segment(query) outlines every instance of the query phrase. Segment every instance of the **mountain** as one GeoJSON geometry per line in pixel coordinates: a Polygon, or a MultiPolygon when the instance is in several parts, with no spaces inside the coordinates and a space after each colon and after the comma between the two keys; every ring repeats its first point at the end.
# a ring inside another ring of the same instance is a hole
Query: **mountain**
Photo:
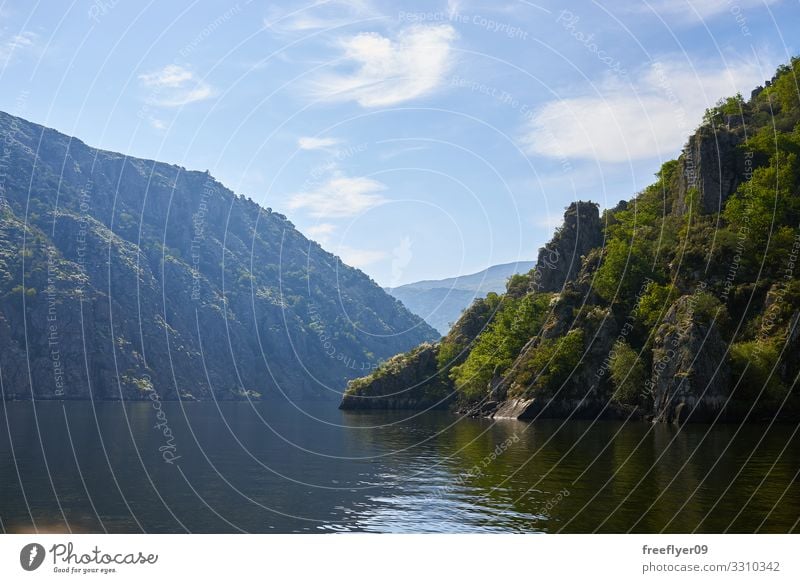
{"type": "Polygon", "coordinates": [[[489,292],[498,293],[504,291],[507,280],[513,275],[529,271],[535,266],[535,262],[522,261],[493,266],[474,274],[439,280],[427,280],[387,289],[385,290],[398,299],[412,312],[424,318],[427,323],[445,335],[464,310],[477,298],[485,296],[489,292]]]}
{"type": "Polygon", "coordinates": [[[95,149],[76,139],[0,112],[0,134],[4,146],[0,160],[0,377],[4,398],[183,399],[236,399],[281,392],[293,397],[338,397],[347,380],[374,368],[384,359],[439,335],[363,273],[347,266],[301,234],[286,217],[232,192],[206,172],[189,171],[181,167],[95,149]]]}
{"type": "Polygon", "coordinates": [[[563,225],[540,252],[534,271],[510,278],[504,294],[491,294],[474,302],[440,343],[425,343],[388,361],[372,374],[350,382],[340,408],[454,408],[469,415],[519,419],[608,417],[668,422],[800,420],[800,200],[800,59],[794,59],[746,100],[739,94],[708,110],[700,127],[691,135],[678,158],[664,163],[650,187],[602,213],[593,202],[575,202],[566,209],[563,225]]]}

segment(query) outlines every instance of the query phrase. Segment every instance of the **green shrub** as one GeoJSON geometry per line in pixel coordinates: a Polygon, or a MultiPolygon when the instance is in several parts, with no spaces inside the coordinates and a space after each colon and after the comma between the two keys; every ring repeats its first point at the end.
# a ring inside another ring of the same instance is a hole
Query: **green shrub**
{"type": "Polygon", "coordinates": [[[732,344],[730,351],[730,361],[735,383],[741,377],[739,384],[734,397],[738,403],[751,405],[761,393],[761,401],[773,401],[782,399],[787,390],[781,382],[776,367],[779,357],[779,351],[775,342],[768,340],[756,340],[732,344]]]}
{"type": "Polygon", "coordinates": [[[650,282],[647,286],[644,293],[638,303],[636,312],[640,320],[645,326],[650,327],[657,325],[670,306],[679,295],[679,292],[675,286],[671,284],[664,285],[654,282],[650,282]]]}
{"type": "Polygon", "coordinates": [[[465,361],[451,370],[451,377],[460,393],[469,400],[480,398],[487,393],[490,382],[495,374],[502,374],[512,365],[525,343],[539,332],[549,308],[550,298],[549,294],[531,294],[519,299],[505,297],[501,306],[492,322],[478,337],[471,352],[465,361]]]}
{"type": "MultiPolygon", "coordinates": [[[[584,335],[581,329],[573,329],[561,338],[543,340],[530,356],[515,376],[516,393],[524,395],[534,395],[544,397],[552,397],[559,391],[579,364],[584,350],[584,335]]],[[[562,396],[569,395],[569,391],[565,393],[561,392],[562,396]]]]}
{"type": "Polygon", "coordinates": [[[727,310],[717,297],[711,293],[703,291],[704,292],[695,293],[692,299],[691,307],[693,319],[698,322],[709,324],[713,321],[716,321],[717,325],[724,326],[728,324],[729,318],[727,310]]]}
{"type": "Polygon", "coordinates": [[[636,404],[647,380],[647,371],[645,365],[634,350],[624,341],[617,341],[613,348],[610,359],[609,371],[614,387],[613,399],[626,404],[636,404]]]}

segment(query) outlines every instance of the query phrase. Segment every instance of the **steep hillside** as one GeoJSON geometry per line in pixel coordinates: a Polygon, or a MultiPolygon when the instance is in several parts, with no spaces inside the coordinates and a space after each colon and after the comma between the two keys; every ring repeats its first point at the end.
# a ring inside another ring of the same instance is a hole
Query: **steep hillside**
{"type": "Polygon", "coordinates": [[[431,399],[416,398],[436,383],[436,398],[473,415],[530,419],[541,417],[638,417],[667,422],[800,418],[800,397],[796,388],[800,366],[800,90],[800,60],[795,59],[747,100],[737,95],[711,109],[678,158],[664,164],[651,187],[600,215],[595,204],[576,202],[567,209],[563,226],[540,254],[534,271],[510,279],[505,295],[490,295],[467,311],[450,334],[427,350],[437,356],[436,373],[424,366],[425,384],[400,370],[401,357],[369,377],[352,382],[341,405],[345,408],[392,406],[416,402],[430,406],[431,399]]]}
{"type": "Polygon", "coordinates": [[[0,112],[0,133],[4,146],[0,163],[0,370],[5,398],[147,398],[230,399],[282,391],[294,396],[338,396],[347,380],[374,368],[379,361],[439,335],[361,272],[346,265],[298,232],[285,217],[231,192],[207,173],[94,149],[73,138],[0,112]]]}
{"type": "Polygon", "coordinates": [[[387,291],[402,302],[410,311],[424,318],[426,322],[443,334],[447,334],[453,324],[476,298],[484,297],[489,292],[499,293],[504,290],[507,280],[514,275],[528,272],[535,266],[535,262],[522,261],[493,266],[476,273],[463,276],[438,280],[427,280],[387,289],[387,291]]]}

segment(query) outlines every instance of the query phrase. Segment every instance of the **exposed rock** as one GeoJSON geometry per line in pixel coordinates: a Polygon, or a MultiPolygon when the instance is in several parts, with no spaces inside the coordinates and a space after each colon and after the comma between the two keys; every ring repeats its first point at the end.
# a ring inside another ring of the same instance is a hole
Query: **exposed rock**
{"type": "Polygon", "coordinates": [[[579,201],[571,204],[565,212],[563,225],[555,234],[551,241],[539,251],[536,268],[533,273],[533,290],[545,292],[559,292],[567,282],[574,280],[581,267],[582,259],[591,249],[601,246],[603,241],[603,226],[596,203],[579,201]]]}
{"type": "Polygon", "coordinates": [[[492,418],[497,419],[520,419],[525,418],[529,408],[533,406],[535,399],[522,399],[516,398],[514,399],[510,399],[502,403],[497,410],[493,413],[492,418]]]}
{"type": "Polygon", "coordinates": [[[581,419],[642,419],[642,413],[634,407],[627,407],[614,402],[608,403],[595,399],[589,394],[586,398],[554,399],[533,398],[529,399],[511,399],[499,405],[491,416],[494,419],[514,419],[524,421],[529,421],[537,419],[562,419],[566,418],[581,419]]]}
{"type": "Polygon", "coordinates": [[[720,213],[725,202],[735,191],[745,174],[745,155],[737,148],[745,138],[743,131],[733,131],[724,126],[704,125],[698,129],[685,146],[678,162],[676,197],[673,210],[673,214],[682,215],[688,211],[689,201],[689,193],[695,189],[698,194],[697,209],[701,214],[720,213]]]}
{"type": "MultiPolygon", "coordinates": [[[[705,124],[691,136],[679,159],[664,162],[654,182],[630,200],[604,212],[603,223],[593,203],[575,203],[567,209],[564,224],[540,252],[535,270],[509,279],[505,295],[479,307],[495,316],[475,318],[481,311],[468,312],[453,330],[470,330],[465,338],[444,338],[440,352],[440,373],[444,362],[466,363],[452,370],[459,411],[467,415],[519,419],[583,417],[637,418],[674,423],[745,419],[800,419],[800,396],[795,389],[800,368],[800,285],[796,271],[798,242],[788,241],[797,226],[797,208],[786,195],[773,203],[742,193],[749,218],[740,219],[738,206],[723,214],[727,200],[758,170],[781,174],[777,160],[756,143],[750,153],[743,148],[746,128],[749,135],[774,134],[776,153],[793,160],[800,109],[795,88],[800,59],[793,59],[764,90],[755,91],[749,104],[737,96],[707,111],[705,124]],[[766,243],[755,240],[767,230],[760,224],[757,233],[752,218],[772,214],[775,245],[769,244],[770,260],[762,261],[766,243]],[[606,293],[618,282],[617,294],[606,293]]],[[[789,171],[781,192],[798,193],[797,172],[789,171]]]]}
{"type": "Polygon", "coordinates": [[[656,421],[682,423],[689,419],[693,421],[710,421],[724,408],[729,394],[730,372],[726,354],[727,345],[719,333],[718,326],[695,313],[696,295],[680,297],[670,308],[656,334],[653,356],[653,365],[651,382],[656,421]]]}

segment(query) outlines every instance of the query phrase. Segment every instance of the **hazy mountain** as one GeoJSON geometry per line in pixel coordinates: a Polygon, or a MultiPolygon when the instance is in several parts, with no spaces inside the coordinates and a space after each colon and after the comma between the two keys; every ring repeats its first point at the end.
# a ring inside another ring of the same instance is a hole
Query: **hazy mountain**
{"type": "Polygon", "coordinates": [[[536,265],[534,261],[523,261],[493,266],[479,272],[463,276],[438,280],[426,280],[386,289],[410,310],[421,317],[443,335],[447,333],[452,325],[475,299],[483,297],[490,292],[500,293],[504,291],[508,279],[513,275],[528,272],[536,265]]]}
{"type": "Polygon", "coordinates": [[[181,167],[94,149],[77,139],[0,112],[0,133],[4,146],[0,160],[0,370],[5,398],[150,398],[238,398],[279,391],[296,396],[337,396],[349,378],[363,374],[383,359],[439,335],[360,271],[347,266],[296,230],[287,218],[230,191],[206,172],[188,171],[181,167]]]}

